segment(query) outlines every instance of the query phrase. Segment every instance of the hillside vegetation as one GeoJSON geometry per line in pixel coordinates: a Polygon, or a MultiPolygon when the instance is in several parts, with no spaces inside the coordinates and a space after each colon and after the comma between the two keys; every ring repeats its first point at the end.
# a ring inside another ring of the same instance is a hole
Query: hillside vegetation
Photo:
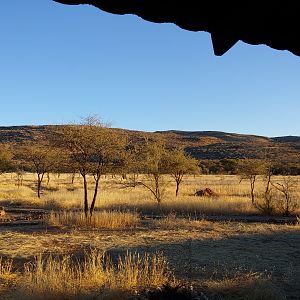
{"type": "MultiPolygon", "coordinates": [[[[145,137],[152,138],[160,138],[166,141],[166,144],[173,147],[184,147],[187,153],[198,159],[205,160],[237,159],[242,158],[254,158],[259,159],[280,157],[281,161],[288,162],[294,164],[300,164],[300,136],[275,137],[271,138],[262,136],[231,133],[220,132],[216,131],[178,131],[174,130],[166,131],[148,132],[119,129],[114,130],[120,134],[125,135],[133,142],[138,142],[145,137]]],[[[0,127],[0,143],[19,143],[25,140],[29,140],[37,136],[43,137],[48,126],[22,126],[0,127]]]]}

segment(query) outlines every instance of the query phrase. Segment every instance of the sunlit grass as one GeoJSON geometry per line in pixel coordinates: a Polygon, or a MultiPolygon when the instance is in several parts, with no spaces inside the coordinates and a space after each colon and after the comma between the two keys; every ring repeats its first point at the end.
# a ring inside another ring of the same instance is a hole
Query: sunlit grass
{"type": "MultiPolygon", "coordinates": [[[[120,177],[114,178],[110,176],[103,177],[100,186],[96,209],[116,210],[136,210],[151,213],[158,213],[162,212],[169,213],[173,211],[189,213],[218,214],[247,214],[259,213],[251,203],[249,192],[249,183],[245,181],[240,182],[238,176],[224,175],[203,175],[199,176],[187,176],[181,185],[178,197],[175,197],[175,185],[171,177],[166,178],[169,183],[165,195],[159,207],[148,191],[139,186],[132,188],[124,188],[123,182],[120,177]],[[219,197],[198,197],[194,196],[195,191],[208,187],[212,189],[219,197]]],[[[62,174],[59,176],[51,173],[49,185],[46,180],[43,184],[41,200],[36,197],[35,175],[28,173],[24,175],[23,185],[19,187],[16,184],[16,180],[12,174],[5,174],[0,177],[0,205],[23,206],[41,207],[52,210],[71,209],[82,209],[83,199],[82,179],[77,175],[73,184],[71,182],[71,178],[69,174],[62,174]]],[[[300,177],[297,177],[298,181],[298,186],[292,193],[292,197],[298,204],[296,209],[296,213],[300,214],[300,177]]],[[[256,187],[256,197],[258,201],[262,201],[263,197],[264,186],[263,179],[259,178],[256,187]]],[[[90,176],[89,181],[89,192],[91,198],[93,191],[93,180],[90,176]]],[[[274,198],[282,197],[278,191],[274,191],[274,198]]],[[[277,176],[273,179],[279,183],[283,177],[277,176]]]]}
{"type": "MultiPolygon", "coordinates": [[[[179,196],[175,198],[175,186],[171,179],[164,199],[159,207],[148,191],[139,186],[135,188],[125,189],[120,177],[114,178],[108,176],[101,181],[94,217],[91,222],[81,213],[83,201],[82,180],[77,175],[73,185],[69,174],[51,175],[49,185],[45,180],[40,200],[37,198],[34,174],[25,174],[22,186],[17,186],[13,174],[3,174],[0,178],[0,206],[9,207],[38,207],[53,211],[48,220],[34,231],[33,227],[12,228],[2,227],[0,255],[9,259],[0,261],[0,299],[92,299],[125,299],[132,296],[140,288],[156,288],[168,277],[168,269],[163,267],[165,259],[155,258],[147,253],[149,259],[145,262],[144,254],[138,255],[134,251],[154,253],[162,248],[176,276],[186,272],[186,261],[191,261],[198,272],[201,287],[214,295],[220,295],[225,299],[286,299],[282,287],[277,287],[278,279],[269,278],[261,273],[261,267],[271,269],[274,264],[283,278],[291,285],[298,280],[299,266],[293,261],[294,247],[298,247],[299,225],[283,225],[252,223],[222,222],[209,222],[202,219],[202,214],[250,214],[259,212],[251,205],[248,182],[244,181],[240,183],[238,176],[218,176],[212,175],[188,176],[180,188],[179,196]],[[195,190],[210,188],[218,195],[215,197],[194,197],[195,190]],[[77,254],[89,248],[102,249],[96,253],[83,256],[77,254]],[[246,266],[247,270],[238,273],[230,269],[235,263],[239,266],[246,266]],[[117,253],[124,253],[124,249],[131,249],[132,253],[124,256],[118,261],[117,253]],[[111,250],[116,255],[109,259],[103,252],[111,250]],[[24,269],[21,265],[25,261],[31,261],[24,269]],[[40,253],[53,253],[52,256],[40,256],[40,253]],[[267,246],[272,248],[272,254],[268,256],[267,246]],[[219,264],[214,271],[214,261],[219,264]],[[200,268],[206,268],[203,274],[200,268]],[[142,213],[149,213],[145,217],[142,213]]],[[[257,183],[256,198],[261,200],[264,186],[261,176],[257,183]]],[[[300,197],[299,178],[298,185],[291,196],[299,202],[300,197]]],[[[93,179],[89,177],[91,198],[93,179]]],[[[283,177],[275,177],[276,182],[283,177]]]]}
{"type": "Polygon", "coordinates": [[[95,211],[92,216],[86,217],[82,211],[64,211],[62,212],[51,212],[48,218],[48,222],[50,225],[61,226],[77,227],[82,228],[94,228],[117,229],[132,228],[137,226],[140,222],[140,218],[138,214],[133,212],[107,211],[95,211]]]}
{"type": "Polygon", "coordinates": [[[123,300],[136,292],[145,289],[156,288],[168,283],[174,282],[174,278],[168,266],[166,259],[160,253],[150,254],[146,253],[141,255],[137,253],[128,252],[124,255],[118,257],[117,261],[114,263],[110,256],[103,252],[98,250],[92,250],[85,253],[84,257],[81,259],[68,255],[56,256],[50,255],[46,256],[40,255],[36,256],[35,260],[25,263],[23,269],[15,273],[12,270],[12,260],[4,261],[0,258],[0,277],[4,273],[6,282],[9,277],[5,274],[15,275],[14,289],[6,291],[10,299],[85,299],[110,299],[118,294],[123,296],[123,300]]]}

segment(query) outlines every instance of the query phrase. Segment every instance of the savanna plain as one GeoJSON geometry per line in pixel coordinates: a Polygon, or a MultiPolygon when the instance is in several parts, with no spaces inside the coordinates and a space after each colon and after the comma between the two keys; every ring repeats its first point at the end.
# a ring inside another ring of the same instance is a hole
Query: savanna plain
{"type": "MultiPolygon", "coordinates": [[[[73,182],[70,174],[51,174],[44,180],[40,199],[36,195],[35,174],[25,173],[21,177],[13,173],[5,173],[0,176],[0,204],[6,211],[0,218],[0,299],[276,299],[300,299],[300,226],[298,222],[288,223],[232,221],[232,216],[259,216],[263,213],[253,206],[251,202],[249,183],[234,175],[193,175],[185,177],[176,198],[175,193],[176,188],[171,176],[165,176],[164,196],[159,206],[144,186],[128,187],[125,179],[118,175],[103,176],[93,216],[87,219],[82,211],[83,195],[82,178],[76,175],[73,182]],[[196,190],[209,188],[215,192],[213,196],[195,196],[196,190]],[[216,216],[212,220],[206,216],[216,216]]],[[[295,205],[294,216],[300,215],[300,177],[295,176],[296,183],[291,194],[295,205]]],[[[262,177],[258,177],[255,193],[258,200],[263,196],[265,184],[262,177]]],[[[276,176],[276,181],[281,182],[285,177],[276,176]]],[[[89,177],[91,193],[93,178],[89,177]]]]}

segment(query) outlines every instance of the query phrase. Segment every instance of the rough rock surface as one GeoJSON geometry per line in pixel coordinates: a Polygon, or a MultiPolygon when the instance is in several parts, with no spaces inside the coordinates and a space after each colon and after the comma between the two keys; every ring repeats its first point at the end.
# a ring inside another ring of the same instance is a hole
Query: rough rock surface
{"type": "Polygon", "coordinates": [[[159,23],[173,23],[184,29],[192,31],[205,31],[211,34],[215,55],[222,55],[230,49],[236,42],[240,40],[253,45],[264,44],[279,50],[288,50],[296,55],[300,56],[300,26],[298,6],[297,1],[288,0],[284,1],[260,1],[256,0],[248,1],[214,1],[208,0],[204,1],[184,0],[116,0],[53,0],[56,2],[73,5],[82,4],[88,4],[93,5],[106,12],[123,15],[124,14],[134,14],[148,21],[159,23]]]}

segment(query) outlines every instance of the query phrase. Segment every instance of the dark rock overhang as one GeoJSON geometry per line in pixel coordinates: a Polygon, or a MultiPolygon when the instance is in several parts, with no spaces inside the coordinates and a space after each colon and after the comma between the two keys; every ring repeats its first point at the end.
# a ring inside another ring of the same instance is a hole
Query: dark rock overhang
{"type": "Polygon", "coordinates": [[[53,0],[60,3],[73,5],[84,4],[93,5],[106,12],[123,15],[126,14],[134,14],[148,21],[158,23],[173,23],[184,29],[192,31],[203,31],[210,32],[215,54],[219,56],[227,52],[234,44],[240,40],[246,43],[254,45],[264,44],[279,50],[287,50],[300,57],[300,21],[297,1],[293,0],[278,1],[250,0],[239,1],[207,0],[53,0]]]}

